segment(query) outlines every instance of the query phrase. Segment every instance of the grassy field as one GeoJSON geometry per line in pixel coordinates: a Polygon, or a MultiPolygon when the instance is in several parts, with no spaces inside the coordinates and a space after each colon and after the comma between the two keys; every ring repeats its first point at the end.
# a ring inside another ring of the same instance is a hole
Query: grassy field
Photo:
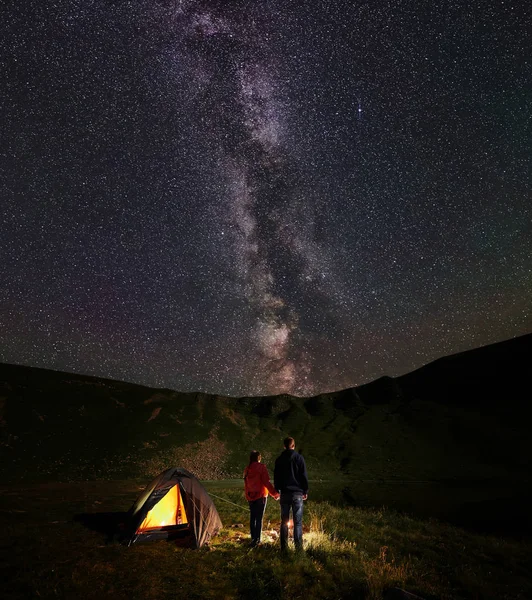
{"type": "Polygon", "coordinates": [[[390,510],[348,506],[337,493],[340,486],[314,484],[313,494],[305,506],[305,552],[299,555],[292,551],[286,557],[280,554],[277,538],[279,527],[278,504],[269,499],[265,520],[264,545],[254,549],[249,548],[248,512],[239,483],[207,482],[225,527],[208,547],[198,551],[181,549],[165,541],[125,548],[105,533],[106,516],[126,511],[147,482],[126,481],[94,482],[80,483],[52,483],[0,488],[0,595],[8,600],[34,598],[118,599],[213,598],[291,599],[302,598],[381,598],[388,588],[400,587],[428,599],[472,599],[476,598],[519,599],[532,597],[531,542],[478,534],[430,519],[416,518],[390,510]]]}

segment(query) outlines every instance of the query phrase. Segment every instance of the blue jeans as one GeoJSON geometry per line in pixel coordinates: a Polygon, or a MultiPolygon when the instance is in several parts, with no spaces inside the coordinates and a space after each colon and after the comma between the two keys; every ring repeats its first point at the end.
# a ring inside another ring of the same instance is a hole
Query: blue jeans
{"type": "Polygon", "coordinates": [[[267,499],[265,496],[257,500],[249,501],[250,513],[250,530],[252,542],[259,543],[261,539],[262,525],[263,517],[265,510],[267,499]]]}
{"type": "Polygon", "coordinates": [[[287,549],[288,543],[288,533],[289,529],[288,525],[290,518],[290,509],[292,511],[294,538],[295,549],[299,550],[302,549],[303,534],[302,530],[303,508],[303,494],[295,492],[289,493],[281,494],[280,502],[281,510],[281,550],[287,549]]]}

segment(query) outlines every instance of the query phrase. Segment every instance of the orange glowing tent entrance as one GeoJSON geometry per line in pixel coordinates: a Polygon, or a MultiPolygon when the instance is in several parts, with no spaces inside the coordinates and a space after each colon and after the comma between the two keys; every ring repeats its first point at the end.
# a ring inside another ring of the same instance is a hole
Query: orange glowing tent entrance
{"type": "Polygon", "coordinates": [[[174,541],[180,545],[198,548],[204,544],[221,529],[222,524],[216,509],[210,497],[199,481],[188,470],[177,468],[171,468],[161,474],[148,485],[133,505],[128,514],[128,532],[129,545],[138,542],[164,539],[174,541]]]}
{"type": "Polygon", "coordinates": [[[158,529],[162,527],[186,524],[188,523],[182,500],[182,497],[178,485],[174,485],[170,490],[147,514],[137,531],[139,533],[143,533],[150,530],[158,529]]]}

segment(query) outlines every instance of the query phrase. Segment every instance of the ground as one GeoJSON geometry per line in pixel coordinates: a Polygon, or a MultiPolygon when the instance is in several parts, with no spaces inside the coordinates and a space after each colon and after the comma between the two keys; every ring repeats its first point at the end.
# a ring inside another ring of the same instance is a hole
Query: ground
{"type": "Polygon", "coordinates": [[[0,487],[0,526],[3,533],[0,544],[0,585],[3,597],[9,600],[33,598],[120,599],[142,598],[158,600],[175,597],[177,591],[188,598],[310,599],[315,598],[382,598],[387,589],[398,586],[427,599],[494,598],[519,599],[532,597],[531,541],[524,539],[480,534],[428,518],[417,518],[391,510],[349,506],[335,496],[327,499],[328,484],[314,485],[317,492],[305,505],[305,551],[300,555],[291,550],[286,557],[281,554],[275,536],[279,529],[278,504],[270,500],[266,511],[264,545],[253,549],[249,545],[248,513],[240,482],[207,483],[224,524],[223,530],[207,547],[198,551],[176,548],[172,543],[160,542],[127,547],[117,543],[109,533],[109,524],[129,508],[146,482],[132,481],[95,481],[79,483],[54,483],[0,487]]]}

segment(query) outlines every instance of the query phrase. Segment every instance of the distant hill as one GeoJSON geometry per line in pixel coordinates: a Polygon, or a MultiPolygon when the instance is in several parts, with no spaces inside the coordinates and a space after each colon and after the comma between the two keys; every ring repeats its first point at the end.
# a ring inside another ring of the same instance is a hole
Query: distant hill
{"type": "Polygon", "coordinates": [[[250,450],[259,448],[270,468],[286,434],[293,435],[307,462],[311,478],[477,480],[490,478],[516,481],[527,480],[532,461],[530,379],[532,360],[532,334],[522,337],[437,360],[413,372],[397,378],[385,377],[363,386],[309,398],[298,398],[286,395],[237,399],[201,393],[181,393],[104,379],[13,365],[0,364],[0,474],[3,481],[75,480],[146,477],[174,464],[189,468],[203,479],[240,477],[250,450]]]}

